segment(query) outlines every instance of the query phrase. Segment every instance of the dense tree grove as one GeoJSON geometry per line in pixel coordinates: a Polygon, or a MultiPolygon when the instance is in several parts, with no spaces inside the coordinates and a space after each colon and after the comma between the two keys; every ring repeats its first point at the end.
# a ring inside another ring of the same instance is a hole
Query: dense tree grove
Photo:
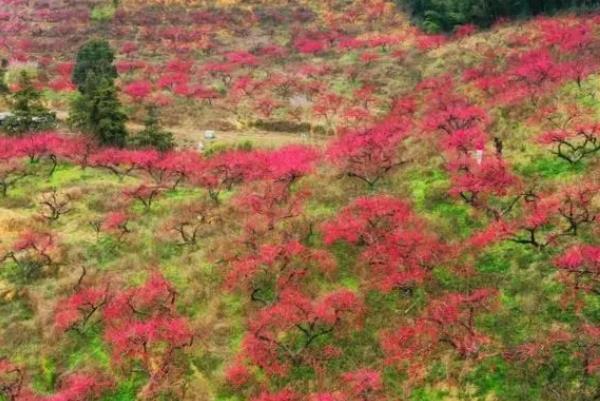
{"type": "Polygon", "coordinates": [[[582,11],[594,1],[416,1],[409,4],[424,26],[417,24],[391,0],[190,0],[48,1],[0,0],[0,61],[0,136],[0,401],[595,401],[600,393],[600,13],[582,11]],[[512,22],[498,18],[539,14],[512,22]]]}
{"type": "Polygon", "coordinates": [[[471,24],[488,27],[503,18],[523,17],[545,13],[550,14],[566,9],[589,9],[600,5],[600,1],[594,0],[396,0],[399,4],[407,6],[415,18],[430,32],[451,31],[455,28],[462,25],[471,24]]]}

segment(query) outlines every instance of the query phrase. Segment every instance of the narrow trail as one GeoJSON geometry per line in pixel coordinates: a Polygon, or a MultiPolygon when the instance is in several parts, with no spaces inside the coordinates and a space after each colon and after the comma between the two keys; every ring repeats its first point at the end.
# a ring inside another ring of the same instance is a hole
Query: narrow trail
{"type": "MultiPolygon", "coordinates": [[[[327,142],[330,137],[321,135],[304,135],[299,133],[266,131],[253,128],[245,130],[215,130],[215,140],[206,140],[203,133],[211,127],[202,127],[202,123],[198,123],[197,127],[183,126],[163,126],[164,129],[173,133],[178,144],[185,147],[198,148],[198,143],[202,142],[206,147],[210,144],[222,145],[232,145],[246,142],[250,142],[256,146],[263,147],[277,147],[292,144],[307,144],[317,146],[322,146],[327,142]]],[[[137,132],[143,129],[143,125],[139,123],[129,122],[126,127],[133,132],[137,132]]],[[[69,114],[65,111],[56,111],[57,116],[60,121],[65,121],[69,114]]]]}

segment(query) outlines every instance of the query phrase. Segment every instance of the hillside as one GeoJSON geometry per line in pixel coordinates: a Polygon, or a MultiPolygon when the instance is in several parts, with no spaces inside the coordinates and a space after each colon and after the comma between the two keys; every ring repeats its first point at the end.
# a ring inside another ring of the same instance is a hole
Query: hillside
{"type": "Polygon", "coordinates": [[[6,91],[0,86],[0,111],[56,112],[59,121],[50,128],[0,133],[0,401],[182,400],[197,401],[594,401],[600,393],[600,15],[568,13],[495,23],[488,30],[462,24],[452,34],[426,35],[395,3],[383,0],[198,1],[0,0],[0,56],[6,91]],[[115,58],[96,59],[84,68],[109,71],[77,83],[82,51],[91,39],[114,50],[115,58]],[[172,132],[176,145],[167,149],[139,145],[134,140],[150,128],[172,132]],[[73,123],[76,113],[108,113],[96,127],[73,123]],[[104,144],[105,132],[127,134],[122,143],[104,144]],[[90,111],[82,100],[91,93],[103,100],[90,111]],[[148,124],[152,104],[158,112],[156,125],[148,124]],[[216,140],[205,136],[205,130],[215,130],[216,140]]]}

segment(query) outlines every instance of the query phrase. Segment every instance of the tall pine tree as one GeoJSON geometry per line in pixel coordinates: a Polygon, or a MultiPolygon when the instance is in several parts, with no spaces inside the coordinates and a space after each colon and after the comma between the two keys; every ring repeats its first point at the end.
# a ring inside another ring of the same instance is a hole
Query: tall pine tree
{"type": "Polygon", "coordinates": [[[125,124],[128,116],[123,112],[118,96],[118,92],[114,82],[117,76],[116,68],[113,64],[114,53],[106,41],[92,40],[84,45],[78,53],[73,73],[73,82],[78,88],[79,93],[72,103],[69,122],[72,127],[86,133],[94,135],[102,145],[124,147],[127,141],[127,132],[125,124]]]}

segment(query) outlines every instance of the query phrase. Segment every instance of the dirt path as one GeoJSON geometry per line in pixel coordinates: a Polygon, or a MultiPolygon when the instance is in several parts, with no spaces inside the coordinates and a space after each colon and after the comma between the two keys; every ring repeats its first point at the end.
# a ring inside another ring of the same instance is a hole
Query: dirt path
{"type": "MultiPolygon", "coordinates": [[[[205,140],[204,135],[205,129],[201,128],[179,127],[167,127],[166,129],[173,133],[179,143],[189,146],[196,147],[199,142],[207,143],[224,144],[230,145],[249,141],[255,145],[269,147],[277,147],[289,144],[311,144],[317,146],[322,145],[327,141],[327,137],[304,135],[297,133],[291,133],[271,132],[252,129],[236,131],[223,131],[215,130],[216,139],[212,140],[205,140]]],[[[128,124],[128,128],[134,131],[138,131],[143,128],[140,124],[128,124]]]]}
{"type": "MultiPolygon", "coordinates": [[[[277,147],[290,144],[308,144],[316,146],[323,146],[329,138],[325,136],[307,135],[303,135],[299,133],[272,132],[253,129],[234,131],[215,131],[216,139],[208,141],[204,139],[204,131],[210,128],[202,128],[202,124],[198,124],[198,128],[186,126],[179,126],[163,127],[167,130],[173,133],[178,143],[185,146],[197,148],[199,142],[203,142],[206,147],[207,143],[230,145],[237,144],[249,141],[256,146],[265,147],[277,147]]],[[[144,127],[138,123],[128,123],[126,127],[135,133],[144,127]]],[[[60,121],[64,121],[68,118],[68,113],[64,111],[58,111],[57,116],[60,121]]]]}

